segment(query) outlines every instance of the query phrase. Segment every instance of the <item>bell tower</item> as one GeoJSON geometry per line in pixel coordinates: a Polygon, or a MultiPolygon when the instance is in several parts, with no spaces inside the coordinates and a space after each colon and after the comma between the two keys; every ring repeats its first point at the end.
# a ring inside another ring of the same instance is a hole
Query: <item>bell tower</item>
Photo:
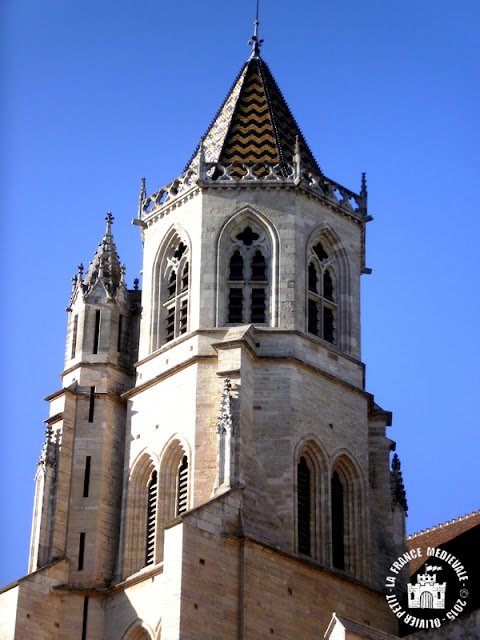
{"type": "Polygon", "coordinates": [[[257,17],[251,54],[180,176],[149,195],[143,179],[137,219],[143,245],[143,290],[128,290],[112,234],[112,215],[108,214],[105,234],[86,273],[80,264],[68,308],[68,330],[62,388],[50,396],[51,411],[38,472],[29,574],[16,585],[18,603],[31,609],[28,619],[21,616],[11,622],[14,638],[105,640],[222,638],[252,640],[272,638],[322,637],[335,611],[353,621],[357,631],[372,626],[379,639],[396,632],[396,622],[382,592],[389,566],[403,550],[406,501],[398,457],[391,472],[389,458],[395,444],[385,435],[392,419],[365,389],[365,367],[361,359],[360,278],[370,270],[365,267],[365,229],[369,220],[365,173],[355,192],[328,178],[321,169],[261,53],[257,17]],[[38,595],[48,581],[48,596],[38,595]]]}
{"type": "MultiPolygon", "coordinates": [[[[129,480],[123,499],[121,552],[116,580],[130,580],[132,576],[155,575],[161,565],[165,581],[178,548],[172,542],[183,526],[182,542],[191,523],[199,557],[204,537],[241,541],[245,579],[260,545],[348,585],[361,584],[375,594],[383,587],[385,572],[403,544],[403,521],[407,504],[393,497],[389,457],[393,444],[385,435],[392,416],[380,408],[365,389],[360,330],[360,278],[365,272],[365,229],[368,221],[366,176],[362,175],[357,193],[324,176],[266,63],[262,60],[257,30],[249,57],[181,176],[149,196],[142,185],[138,219],[144,245],[142,315],[136,385],[125,394],[129,406],[125,457],[129,480]]],[[[172,630],[196,629],[196,622],[167,607],[161,624],[172,630]]],[[[361,619],[363,606],[378,608],[377,627],[393,628],[382,599],[359,605],[355,615],[361,619]]],[[[217,607],[197,593],[195,603],[213,618],[217,607]]],[[[251,611],[253,597],[243,592],[242,610],[251,611]]],[[[217,595],[221,602],[231,586],[221,581],[217,595]]],[[[280,561],[271,570],[284,576],[280,561]]]]}

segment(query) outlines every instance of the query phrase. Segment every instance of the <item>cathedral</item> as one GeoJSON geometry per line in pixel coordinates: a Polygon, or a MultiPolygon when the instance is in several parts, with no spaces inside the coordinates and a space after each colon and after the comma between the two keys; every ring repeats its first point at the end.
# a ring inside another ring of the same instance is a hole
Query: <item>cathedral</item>
{"type": "Polygon", "coordinates": [[[365,389],[365,366],[361,361],[360,278],[365,272],[365,229],[368,221],[366,178],[363,174],[354,192],[324,175],[261,54],[256,21],[251,54],[180,176],[150,196],[143,180],[135,224],[143,242],[143,282],[128,289],[113,236],[113,216],[107,213],[105,233],[89,267],[77,269],[69,302],[65,360],[61,388],[49,395],[50,414],[37,473],[28,574],[2,591],[0,637],[6,640],[193,640],[353,638],[387,639],[397,636],[397,620],[385,600],[385,576],[393,560],[405,551],[405,493],[398,458],[389,459],[395,446],[385,432],[392,418],[365,389]]]}

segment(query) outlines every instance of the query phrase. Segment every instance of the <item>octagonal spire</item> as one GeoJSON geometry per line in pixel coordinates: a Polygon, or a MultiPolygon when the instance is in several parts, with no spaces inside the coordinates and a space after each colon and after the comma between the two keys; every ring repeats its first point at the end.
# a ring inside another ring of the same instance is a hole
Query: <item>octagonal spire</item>
{"type": "Polygon", "coordinates": [[[114,296],[120,285],[124,283],[125,267],[121,265],[112,233],[111,229],[114,218],[110,211],[106,216],[106,231],[100,243],[83,281],[84,290],[87,292],[93,288],[97,281],[102,280],[107,290],[111,296],[114,296]]]}
{"type": "Polygon", "coordinates": [[[198,167],[201,146],[206,162],[216,162],[228,165],[236,162],[245,163],[257,163],[261,162],[276,163],[284,161],[293,162],[296,152],[300,157],[304,169],[318,175],[322,173],[303,135],[267,65],[259,56],[257,46],[251,57],[243,67],[233,86],[187,166],[186,170],[198,167]]]}

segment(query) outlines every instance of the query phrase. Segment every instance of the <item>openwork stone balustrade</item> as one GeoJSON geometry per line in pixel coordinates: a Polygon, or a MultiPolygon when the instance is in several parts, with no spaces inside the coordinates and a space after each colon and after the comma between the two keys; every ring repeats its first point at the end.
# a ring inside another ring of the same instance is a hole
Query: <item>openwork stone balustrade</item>
{"type": "Polygon", "coordinates": [[[366,192],[364,181],[362,183],[362,191],[360,195],[355,193],[322,175],[315,175],[310,172],[303,171],[297,162],[290,163],[285,161],[278,163],[259,162],[255,163],[236,162],[226,165],[216,162],[206,162],[200,159],[197,170],[190,169],[152,195],[143,199],[141,203],[141,217],[147,215],[156,209],[172,201],[197,185],[205,186],[221,184],[225,186],[261,185],[289,185],[294,186],[301,185],[330,202],[362,217],[367,217],[366,192]]]}

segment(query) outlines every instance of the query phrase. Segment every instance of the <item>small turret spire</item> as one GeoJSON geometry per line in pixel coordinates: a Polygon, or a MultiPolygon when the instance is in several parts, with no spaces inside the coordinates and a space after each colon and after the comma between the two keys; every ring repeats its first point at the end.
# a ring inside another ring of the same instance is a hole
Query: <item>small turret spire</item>
{"type": "Polygon", "coordinates": [[[124,278],[119,258],[114,241],[112,233],[112,225],[114,218],[110,211],[105,217],[106,223],[106,230],[102,240],[99,244],[97,251],[83,279],[83,267],[79,268],[78,280],[82,283],[85,295],[93,288],[97,281],[102,280],[108,291],[110,296],[114,296],[118,290],[119,286],[124,284],[124,278]]]}
{"type": "Polygon", "coordinates": [[[142,216],[142,211],[143,203],[145,200],[147,196],[146,189],[146,181],[145,177],[141,177],[141,187],[139,196],[138,215],[138,219],[140,220],[142,216]]]}
{"type": "Polygon", "coordinates": [[[204,138],[203,136],[200,140],[199,152],[198,171],[198,176],[199,180],[201,180],[205,179],[205,155],[204,142],[204,138]]]}
{"type": "Polygon", "coordinates": [[[259,0],[257,0],[256,5],[256,18],[254,24],[254,34],[248,42],[248,44],[252,46],[252,50],[250,58],[260,58],[260,47],[263,43],[263,39],[258,39],[258,30],[259,22],[258,18],[259,12],[259,0]]]}
{"type": "Polygon", "coordinates": [[[367,204],[368,196],[366,178],[366,174],[364,171],[362,174],[360,196],[361,200],[360,209],[361,214],[365,217],[367,216],[367,204]]]}
{"type": "Polygon", "coordinates": [[[400,504],[406,514],[407,514],[408,508],[405,489],[401,469],[401,464],[398,455],[395,453],[392,460],[392,469],[390,473],[391,477],[392,510],[397,502],[400,504]]]}
{"type": "Polygon", "coordinates": [[[295,137],[295,144],[293,162],[294,160],[295,174],[295,179],[300,181],[302,171],[301,166],[301,158],[300,147],[299,136],[298,133],[295,137]]]}
{"type": "Polygon", "coordinates": [[[362,196],[366,196],[367,192],[366,177],[366,172],[362,172],[361,187],[361,192],[360,192],[362,196]]]}
{"type": "Polygon", "coordinates": [[[111,226],[113,222],[114,218],[111,212],[108,212],[105,218],[105,219],[107,223],[106,227],[106,231],[105,235],[107,236],[111,236],[111,226]]]}

